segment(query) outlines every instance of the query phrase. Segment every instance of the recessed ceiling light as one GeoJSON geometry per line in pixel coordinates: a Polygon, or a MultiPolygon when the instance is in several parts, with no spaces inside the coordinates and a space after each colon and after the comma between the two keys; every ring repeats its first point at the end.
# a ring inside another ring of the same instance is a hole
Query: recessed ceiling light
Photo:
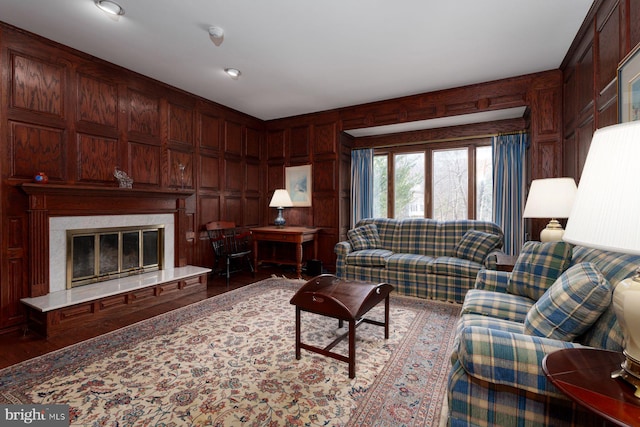
{"type": "Polygon", "coordinates": [[[119,4],[114,1],[110,0],[95,0],[96,6],[105,12],[117,16],[124,14],[124,10],[119,4]]]}
{"type": "Polygon", "coordinates": [[[233,68],[226,68],[225,71],[232,79],[238,79],[241,74],[240,70],[233,68]]]}

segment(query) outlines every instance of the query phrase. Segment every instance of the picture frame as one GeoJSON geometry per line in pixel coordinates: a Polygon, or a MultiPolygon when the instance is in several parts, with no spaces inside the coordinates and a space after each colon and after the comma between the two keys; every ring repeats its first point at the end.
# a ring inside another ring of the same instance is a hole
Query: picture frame
{"type": "Polygon", "coordinates": [[[285,183],[286,189],[289,193],[294,207],[311,207],[312,183],[312,172],[311,165],[302,165],[304,166],[285,167],[285,183]]]}
{"type": "Polygon", "coordinates": [[[618,119],[619,123],[640,120],[640,43],[619,63],[617,76],[618,82],[618,119]]]}

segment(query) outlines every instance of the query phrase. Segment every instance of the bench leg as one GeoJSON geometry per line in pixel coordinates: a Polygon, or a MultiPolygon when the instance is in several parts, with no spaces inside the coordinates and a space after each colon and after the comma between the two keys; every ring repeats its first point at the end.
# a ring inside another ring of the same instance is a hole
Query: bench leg
{"type": "Polygon", "coordinates": [[[301,311],[299,307],[296,307],[296,321],[295,342],[296,360],[300,360],[301,356],[301,324],[300,326],[301,320],[301,311]]]}

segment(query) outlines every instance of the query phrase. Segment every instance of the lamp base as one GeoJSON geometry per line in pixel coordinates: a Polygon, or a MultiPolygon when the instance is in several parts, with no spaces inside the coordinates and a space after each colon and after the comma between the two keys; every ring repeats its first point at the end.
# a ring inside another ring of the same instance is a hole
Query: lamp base
{"type": "Polygon", "coordinates": [[[625,350],[624,353],[626,359],[621,365],[621,369],[611,373],[611,378],[620,378],[627,382],[635,388],[634,396],[637,398],[640,398],[640,363],[629,356],[625,350]]]}
{"type": "Polygon", "coordinates": [[[562,241],[564,230],[558,221],[553,218],[547,225],[545,229],[541,230],[540,237],[541,242],[549,242],[562,241]]]}
{"type": "Polygon", "coordinates": [[[284,227],[286,223],[286,221],[283,216],[283,208],[278,208],[277,207],[278,215],[274,221],[274,224],[279,227],[284,227]]]}

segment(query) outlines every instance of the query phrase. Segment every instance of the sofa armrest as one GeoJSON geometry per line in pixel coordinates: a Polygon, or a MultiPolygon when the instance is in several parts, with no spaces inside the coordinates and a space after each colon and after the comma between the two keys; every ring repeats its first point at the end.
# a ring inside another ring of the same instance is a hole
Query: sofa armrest
{"type": "Polygon", "coordinates": [[[352,252],[352,248],[350,242],[348,241],[342,241],[335,244],[334,251],[338,257],[339,256],[345,256],[352,252]]]}
{"type": "Polygon", "coordinates": [[[498,257],[498,255],[504,254],[505,253],[500,250],[495,250],[489,253],[488,253],[483,262],[483,266],[488,269],[493,270],[497,270],[498,262],[497,263],[498,257]]]}
{"type": "Polygon", "coordinates": [[[501,271],[482,269],[477,274],[474,288],[489,291],[506,293],[510,273],[501,271]]]}
{"type": "Polygon", "coordinates": [[[563,397],[565,396],[547,380],[542,368],[542,361],[546,355],[560,349],[578,347],[584,347],[576,343],[534,336],[477,326],[472,326],[461,329],[460,334],[457,358],[468,375],[490,383],[504,385],[543,395],[563,397]]]}

